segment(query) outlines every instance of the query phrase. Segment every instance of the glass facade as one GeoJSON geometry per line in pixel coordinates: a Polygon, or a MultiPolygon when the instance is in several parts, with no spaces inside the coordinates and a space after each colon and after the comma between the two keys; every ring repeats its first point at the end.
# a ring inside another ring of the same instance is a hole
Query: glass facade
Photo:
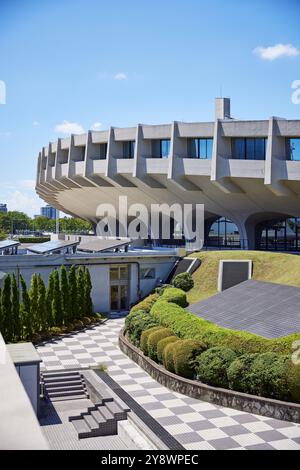
{"type": "Polygon", "coordinates": [[[127,141],[123,142],[123,158],[127,159],[131,159],[134,158],[135,145],[135,141],[127,141]]]}
{"type": "Polygon", "coordinates": [[[220,247],[241,248],[241,242],[239,233],[238,228],[233,222],[228,219],[221,217],[211,224],[209,231],[208,236],[205,243],[207,247],[220,247]]]}
{"type": "Polygon", "coordinates": [[[274,251],[300,251],[300,218],[289,218],[285,220],[276,220],[266,221],[260,224],[256,228],[256,249],[274,251]]]}
{"type": "Polygon", "coordinates": [[[160,140],[160,158],[168,158],[170,154],[170,139],[163,139],[165,140],[160,140]]]}
{"type": "Polygon", "coordinates": [[[266,144],[267,138],[234,138],[231,140],[232,146],[232,158],[237,159],[260,160],[265,160],[266,148],[266,144]]]}
{"type": "Polygon", "coordinates": [[[211,138],[197,138],[199,139],[193,138],[195,139],[188,139],[188,157],[192,158],[207,159],[211,159],[212,157],[213,139],[211,138]]]}
{"type": "Polygon", "coordinates": [[[290,160],[296,161],[300,161],[300,138],[290,138],[288,139],[287,140],[287,159],[290,160]]]}

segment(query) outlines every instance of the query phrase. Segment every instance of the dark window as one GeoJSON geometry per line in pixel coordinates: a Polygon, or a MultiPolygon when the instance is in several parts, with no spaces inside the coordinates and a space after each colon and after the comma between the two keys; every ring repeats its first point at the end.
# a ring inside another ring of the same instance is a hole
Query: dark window
{"type": "Polygon", "coordinates": [[[191,158],[207,159],[211,159],[212,157],[213,138],[200,138],[198,139],[188,139],[188,156],[191,158]]]}
{"type": "Polygon", "coordinates": [[[140,274],[140,278],[143,279],[155,279],[155,268],[142,268],[140,274]]]}
{"type": "Polygon", "coordinates": [[[272,220],[259,223],[256,227],[256,249],[275,251],[300,251],[300,218],[289,218],[285,220],[272,220]]]}
{"type": "Polygon", "coordinates": [[[232,141],[232,158],[237,159],[260,160],[265,160],[266,146],[266,138],[233,138],[232,141]]]}
{"type": "Polygon", "coordinates": [[[107,143],[101,143],[100,146],[100,159],[106,159],[107,153],[107,143]]]}
{"type": "Polygon", "coordinates": [[[287,138],[288,150],[288,159],[291,160],[296,161],[300,161],[300,138],[289,138],[288,140],[287,138]]]}
{"type": "Polygon", "coordinates": [[[206,241],[206,246],[211,247],[224,247],[241,248],[241,242],[238,228],[235,223],[224,217],[221,217],[214,222],[210,227],[207,240],[206,241]]]}
{"type": "Polygon", "coordinates": [[[127,142],[123,142],[123,158],[128,159],[134,158],[135,142],[136,141],[125,141],[127,142]]]}
{"type": "Polygon", "coordinates": [[[170,154],[170,139],[163,139],[165,140],[160,140],[160,158],[168,158],[170,154]]]}

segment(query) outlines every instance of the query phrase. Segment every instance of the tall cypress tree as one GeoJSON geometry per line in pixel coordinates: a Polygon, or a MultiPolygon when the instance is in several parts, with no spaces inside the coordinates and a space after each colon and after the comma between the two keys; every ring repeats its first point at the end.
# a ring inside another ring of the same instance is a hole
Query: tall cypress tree
{"type": "Polygon", "coordinates": [[[3,323],[2,328],[2,332],[5,342],[9,342],[13,340],[13,324],[11,314],[12,309],[11,298],[11,278],[10,274],[7,274],[4,279],[2,294],[1,300],[2,308],[3,323]]]}
{"type": "Polygon", "coordinates": [[[83,270],[80,266],[77,271],[76,279],[77,283],[77,316],[80,320],[84,315],[85,306],[84,291],[84,272],[83,270]]]}
{"type": "Polygon", "coordinates": [[[47,322],[49,326],[50,327],[54,326],[55,322],[55,320],[52,315],[52,303],[54,295],[54,271],[53,269],[50,273],[48,281],[48,286],[46,292],[46,304],[47,318],[47,322]]]}
{"type": "Polygon", "coordinates": [[[92,287],[91,279],[89,269],[85,269],[84,274],[84,287],[85,307],[85,315],[89,316],[92,315],[93,311],[93,307],[91,295],[92,287]]]}
{"type": "Polygon", "coordinates": [[[59,274],[57,270],[54,270],[54,290],[52,304],[52,316],[55,322],[55,325],[60,326],[64,325],[63,324],[63,317],[62,313],[61,296],[59,274]]]}
{"type": "Polygon", "coordinates": [[[40,321],[40,328],[43,332],[47,331],[48,327],[47,309],[46,306],[46,290],[44,282],[40,274],[38,274],[37,282],[38,284],[38,310],[40,321]]]}
{"type": "Polygon", "coordinates": [[[61,266],[60,279],[61,300],[62,306],[62,313],[63,319],[65,324],[71,321],[70,308],[70,300],[69,285],[68,280],[67,271],[64,265],[61,266]]]}
{"type": "Polygon", "coordinates": [[[22,275],[20,275],[20,279],[22,294],[22,301],[20,309],[21,315],[22,323],[24,326],[24,331],[22,335],[23,339],[30,339],[33,335],[33,331],[32,318],[30,308],[30,299],[28,294],[27,289],[26,283],[22,275]]]}
{"type": "Polygon", "coordinates": [[[29,291],[30,303],[30,311],[32,319],[33,330],[34,333],[38,333],[40,330],[40,321],[38,309],[38,278],[36,273],[34,273],[31,279],[31,283],[29,291]]]}
{"type": "Polygon", "coordinates": [[[11,287],[12,295],[12,310],[13,332],[13,340],[16,342],[20,340],[21,338],[21,334],[22,334],[21,330],[20,305],[20,297],[19,290],[15,274],[13,274],[11,287]]]}
{"type": "Polygon", "coordinates": [[[70,315],[71,321],[76,319],[77,317],[78,319],[77,306],[77,288],[76,271],[75,264],[70,267],[68,279],[69,289],[70,312],[70,315]]]}

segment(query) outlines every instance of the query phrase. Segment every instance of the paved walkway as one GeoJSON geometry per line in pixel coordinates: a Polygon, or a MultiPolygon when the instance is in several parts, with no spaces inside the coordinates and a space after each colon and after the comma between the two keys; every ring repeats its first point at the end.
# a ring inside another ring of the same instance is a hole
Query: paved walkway
{"type": "Polygon", "coordinates": [[[173,392],[162,386],[150,377],[147,373],[121,352],[118,346],[118,334],[124,323],[124,319],[115,319],[98,326],[62,339],[51,342],[37,348],[43,361],[42,369],[53,370],[58,369],[82,367],[99,364],[106,364],[110,375],[170,433],[187,449],[203,450],[208,449],[300,449],[300,425],[277,420],[218,406],[173,392]]]}

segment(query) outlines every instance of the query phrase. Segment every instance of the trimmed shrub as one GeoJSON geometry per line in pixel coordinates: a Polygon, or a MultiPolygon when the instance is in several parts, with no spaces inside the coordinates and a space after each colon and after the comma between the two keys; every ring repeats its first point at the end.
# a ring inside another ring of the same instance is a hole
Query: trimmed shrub
{"type": "Polygon", "coordinates": [[[160,329],[151,333],[148,338],[148,355],[152,360],[156,361],[158,360],[157,355],[157,346],[159,341],[164,338],[171,336],[173,336],[173,332],[169,329],[165,328],[160,328],[160,329]]]}
{"type": "Polygon", "coordinates": [[[251,392],[256,395],[273,398],[281,400],[290,400],[290,395],[288,379],[289,372],[291,365],[291,358],[287,355],[281,355],[274,353],[265,353],[257,356],[252,365],[249,376],[250,388],[251,392]]]}
{"type": "Polygon", "coordinates": [[[90,325],[91,323],[91,319],[88,317],[86,316],[82,318],[81,321],[82,321],[84,325],[90,325]]]}
{"type": "Polygon", "coordinates": [[[178,288],[186,292],[187,292],[192,288],[194,287],[194,282],[192,277],[190,273],[186,272],[184,272],[179,274],[173,279],[172,284],[175,288],[178,288]]]}
{"type": "Polygon", "coordinates": [[[159,299],[164,301],[171,302],[180,306],[184,308],[188,305],[186,294],[183,290],[175,288],[176,287],[171,287],[164,289],[164,290],[159,299]]]}
{"type": "Polygon", "coordinates": [[[175,345],[173,350],[174,364],[174,369],[176,374],[186,378],[192,378],[195,374],[195,358],[207,349],[205,344],[195,340],[182,340],[175,345]]]}
{"type": "Polygon", "coordinates": [[[174,351],[175,345],[179,342],[181,342],[180,338],[178,341],[176,341],[172,342],[167,345],[166,346],[163,351],[163,364],[166,369],[170,372],[175,373],[174,364],[174,351]]]}
{"type": "Polygon", "coordinates": [[[74,329],[76,330],[80,330],[84,328],[84,325],[82,321],[80,320],[75,320],[73,324],[74,325],[74,329]]]}
{"type": "Polygon", "coordinates": [[[142,332],[140,340],[140,348],[147,357],[148,354],[148,339],[151,333],[153,332],[161,329],[161,326],[154,326],[156,327],[152,327],[142,332]]]}
{"type": "Polygon", "coordinates": [[[57,336],[61,334],[62,332],[61,328],[59,327],[51,327],[50,330],[50,334],[53,336],[57,336]]]}
{"type": "Polygon", "coordinates": [[[141,301],[132,307],[130,311],[130,315],[133,312],[143,310],[147,313],[149,313],[152,307],[156,301],[158,299],[159,295],[158,293],[154,293],[152,294],[151,294],[141,301]]]}
{"type": "Polygon", "coordinates": [[[126,318],[125,323],[125,330],[127,333],[130,340],[135,346],[139,346],[140,342],[141,335],[143,331],[155,326],[158,326],[158,322],[148,313],[142,310],[135,310],[129,314],[126,318]]]}
{"type": "Polygon", "coordinates": [[[179,340],[180,339],[176,336],[169,336],[167,337],[162,339],[158,342],[157,347],[157,358],[159,363],[163,363],[163,352],[165,348],[167,345],[179,340]]]}
{"type": "Polygon", "coordinates": [[[227,369],[232,362],[236,359],[236,355],[234,351],[228,348],[224,347],[215,347],[209,349],[196,358],[197,364],[195,368],[199,379],[205,383],[215,386],[219,387],[228,388],[227,369]]]}
{"type": "Polygon", "coordinates": [[[257,353],[249,353],[241,356],[237,358],[232,362],[227,370],[227,374],[229,386],[230,389],[246,393],[252,393],[251,384],[251,368],[255,359],[260,355],[257,353]]]}
{"type": "Polygon", "coordinates": [[[300,364],[296,365],[295,365],[291,363],[290,367],[288,371],[288,379],[287,377],[288,383],[288,387],[290,391],[291,399],[296,402],[300,402],[300,364]]]}

